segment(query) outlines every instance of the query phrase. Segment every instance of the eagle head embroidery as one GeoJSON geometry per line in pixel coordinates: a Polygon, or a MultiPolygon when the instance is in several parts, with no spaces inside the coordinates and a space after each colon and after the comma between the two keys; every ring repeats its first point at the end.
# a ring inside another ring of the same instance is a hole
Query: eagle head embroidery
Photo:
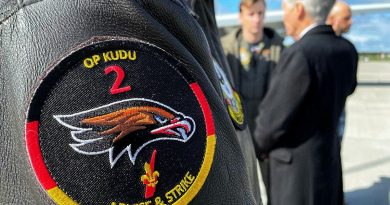
{"type": "Polygon", "coordinates": [[[144,99],[131,99],[113,103],[93,109],[69,115],[57,115],[53,116],[60,124],[70,129],[71,136],[76,143],[70,145],[76,152],[87,155],[96,155],[108,152],[111,169],[115,165],[119,158],[127,151],[130,160],[134,164],[137,156],[144,147],[151,143],[162,140],[170,140],[186,142],[191,138],[195,131],[196,126],[194,120],[190,117],[178,112],[166,105],[152,100],[144,99]]]}

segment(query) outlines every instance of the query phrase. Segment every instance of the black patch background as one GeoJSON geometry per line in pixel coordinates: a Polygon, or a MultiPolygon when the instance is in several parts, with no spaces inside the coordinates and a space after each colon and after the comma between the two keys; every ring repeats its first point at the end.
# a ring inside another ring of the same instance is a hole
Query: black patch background
{"type": "Polygon", "coordinates": [[[165,193],[178,184],[188,171],[193,175],[197,175],[203,162],[206,144],[206,132],[202,110],[189,84],[194,82],[181,64],[159,49],[143,43],[137,42],[116,40],[104,42],[89,46],[74,53],[52,69],[38,88],[32,102],[28,117],[29,121],[40,120],[39,132],[40,144],[45,163],[52,177],[57,183],[58,187],[78,203],[85,204],[111,204],[111,202],[136,203],[147,201],[144,197],[145,186],[140,179],[145,172],[144,167],[145,162],[149,163],[153,149],[157,150],[155,169],[160,175],[154,197],[161,197],[165,199],[165,193]],[[71,130],[57,122],[52,115],[69,115],[130,98],[145,98],[162,103],[185,115],[193,118],[196,124],[196,131],[189,141],[185,143],[176,141],[159,141],[151,143],[140,151],[133,166],[126,152],[118,161],[111,170],[110,166],[108,152],[100,155],[86,155],[78,153],[68,145],[76,143],[71,137],[71,130]],[[121,60],[104,63],[103,57],[97,66],[90,69],[85,68],[83,64],[84,58],[107,51],[119,49],[137,51],[137,57],[135,61],[121,60]],[[104,69],[111,65],[119,65],[125,70],[126,76],[120,87],[131,85],[131,91],[114,95],[110,95],[110,90],[116,78],[114,71],[108,75],[104,75],[104,69]]]}

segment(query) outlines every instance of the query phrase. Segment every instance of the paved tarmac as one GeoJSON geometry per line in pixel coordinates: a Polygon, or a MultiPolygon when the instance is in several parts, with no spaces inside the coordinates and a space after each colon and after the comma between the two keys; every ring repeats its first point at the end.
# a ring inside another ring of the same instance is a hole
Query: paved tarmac
{"type": "MultiPolygon", "coordinates": [[[[347,115],[344,139],[342,143],[342,154],[344,181],[345,202],[349,205],[390,205],[390,62],[359,62],[358,80],[359,84],[353,95],[348,98],[346,106],[346,111],[347,115]]],[[[267,200],[265,195],[263,183],[260,183],[261,187],[263,203],[267,200]]]]}
{"type": "Polygon", "coordinates": [[[347,205],[390,205],[390,98],[390,62],[359,62],[358,80],[359,84],[354,94],[348,98],[346,110],[347,114],[345,135],[342,147],[342,153],[344,180],[344,188],[347,205]]]}

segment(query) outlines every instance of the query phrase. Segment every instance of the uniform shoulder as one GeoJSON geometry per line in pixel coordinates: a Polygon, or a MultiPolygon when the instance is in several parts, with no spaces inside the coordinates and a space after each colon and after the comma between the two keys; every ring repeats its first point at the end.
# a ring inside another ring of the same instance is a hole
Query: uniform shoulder
{"type": "Polygon", "coordinates": [[[227,34],[225,36],[221,37],[221,42],[223,49],[227,52],[231,51],[234,47],[235,43],[233,42],[237,42],[237,37],[241,30],[242,29],[238,28],[231,31],[227,34]]]}

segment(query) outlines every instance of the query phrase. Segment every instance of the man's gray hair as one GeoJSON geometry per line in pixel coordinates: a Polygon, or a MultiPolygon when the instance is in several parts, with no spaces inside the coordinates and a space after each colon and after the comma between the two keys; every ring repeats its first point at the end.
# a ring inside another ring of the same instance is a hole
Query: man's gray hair
{"type": "Polygon", "coordinates": [[[305,9],[309,14],[317,23],[321,24],[326,22],[327,17],[333,6],[335,2],[335,0],[283,0],[287,3],[291,5],[300,2],[303,4],[305,9]]]}

